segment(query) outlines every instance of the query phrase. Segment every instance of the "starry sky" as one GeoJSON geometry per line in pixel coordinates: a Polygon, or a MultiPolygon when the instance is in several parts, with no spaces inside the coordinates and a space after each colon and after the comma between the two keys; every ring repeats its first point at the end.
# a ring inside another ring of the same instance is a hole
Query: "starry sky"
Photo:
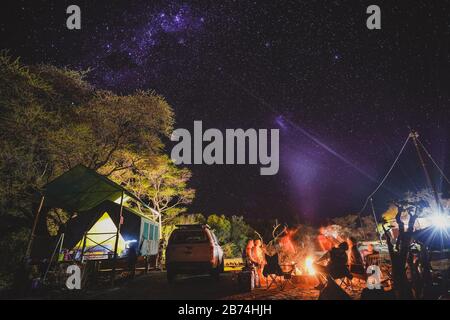
{"type": "MultiPolygon", "coordinates": [[[[280,172],[274,176],[259,176],[259,166],[189,166],[193,173],[191,184],[198,192],[189,212],[242,214],[250,218],[276,217],[285,221],[320,223],[328,218],[357,212],[388,169],[412,128],[418,130],[421,140],[445,171],[449,172],[450,60],[450,2],[417,0],[372,1],[244,1],[132,1],[69,1],[5,1],[0,23],[1,47],[9,49],[12,55],[20,56],[25,63],[47,63],[79,69],[91,69],[88,80],[98,87],[125,94],[138,89],[153,89],[166,97],[176,112],[176,127],[192,129],[194,120],[203,120],[203,128],[280,128],[280,172]],[[65,8],[71,4],[80,5],[82,12],[82,30],[67,31],[65,8]],[[369,31],[366,27],[366,8],[372,4],[380,5],[382,14],[382,30],[369,31]]],[[[374,198],[376,210],[380,212],[385,209],[388,200],[400,197],[406,191],[414,191],[425,187],[425,180],[412,145],[408,145],[392,174],[374,198]]],[[[439,189],[446,194],[447,189],[435,171],[431,170],[439,189]]]]}

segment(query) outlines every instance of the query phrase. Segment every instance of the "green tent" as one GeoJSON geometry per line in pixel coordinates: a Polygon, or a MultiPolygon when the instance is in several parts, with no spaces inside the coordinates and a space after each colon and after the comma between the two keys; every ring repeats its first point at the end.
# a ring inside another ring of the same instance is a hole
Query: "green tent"
{"type": "MultiPolygon", "coordinates": [[[[45,186],[41,195],[41,207],[38,211],[45,211],[41,208],[61,208],[71,213],[77,213],[81,216],[85,215],[88,221],[94,221],[98,219],[96,210],[105,203],[116,203],[116,210],[109,210],[114,212],[114,219],[119,219],[118,214],[120,211],[120,202],[124,203],[131,198],[135,201],[140,202],[142,206],[152,212],[155,221],[159,220],[159,213],[145,204],[138,198],[130,192],[118,184],[101,175],[95,171],[82,165],[78,165],[51,181],[45,186]]],[[[46,214],[38,214],[33,229],[33,234],[32,238],[37,237],[41,238],[40,244],[37,243],[33,245],[30,241],[28,252],[32,250],[36,256],[46,256],[54,241],[45,236],[46,222],[46,214]]],[[[123,212],[134,212],[134,215],[138,216],[144,221],[142,215],[128,208],[123,212]]],[[[82,233],[89,230],[83,230],[82,233]]]]}
{"type": "Polygon", "coordinates": [[[82,165],[78,165],[56,178],[44,187],[43,195],[45,200],[45,207],[61,208],[71,212],[77,212],[89,210],[108,200],[115,202],[120,200],[122,193],[126,196],[141,202],[138,198],[121,186],[105,177],[97,173],[97,172],[82,165]]]}

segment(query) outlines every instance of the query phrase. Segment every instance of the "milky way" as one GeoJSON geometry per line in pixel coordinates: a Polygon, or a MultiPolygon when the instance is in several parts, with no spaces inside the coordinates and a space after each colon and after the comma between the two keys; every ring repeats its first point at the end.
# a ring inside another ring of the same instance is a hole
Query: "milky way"
{"type": "Polygon", "coordinates": [[[121,15],[121,23],[105,23],[102,30],[97,26],[98,33],[86,41],[85,45],[92,53],[86,53],[81,60],[77,67],[81,69],[94,68],[94,80],[98,85],[109,88],[119,88],[124,91],[139,88],[146,88],[152,80],[157,80],[160,66],[169,62],[169,57],[165,57],[159,53],[167,47],[178,49],[189,46],[201,35],[205,21],[205,17],[192,11],[189,5],[172,3],[167,5],[142,11],[132,10],[121,15]],[[137,20],[133,26],[123,27],[131,20],[137,20]]]}
{"type": "MultiPolygon", "coordinates": [[[[377,1],[382,10],[382,30],[368,31],[365,24],[367,1],[328,1],[77,1],[82,9],[83,21],[82,31],[70,32],[65,29],[65,4],[61,2],[17,1],[15,6],[1,22],[2,45],[28,63],[48,63],[80,69],[91,69],[88,80],[99,87],[121,93],[130,93],[137,89],[154,89],[165,97],[174,108],[178,127],[192,128],[193,120],[202,120],[205,127],[228,128],[281,128],[280,173],[273,177],[261,177],[256,166],[190,166],[193,172],[192,185],[198,190],[191,212],[241,214],[251,217],[283,217],[289,221],[308,221],[319,222],[328,217],[356,212],[388,168],[412,127],[418,130],[423,141],[443,167],[448,171],[450,96],[449,48],[450,30],[449,24],[450,8],[444,1],[377,1]]],[[[413,148],[408,147],[400,163],[374,200],[377,212],[384,209],[388,200],[426,186],[413,148]]],[[[437,179],[443,192],[448,190],[437,179]]]]}

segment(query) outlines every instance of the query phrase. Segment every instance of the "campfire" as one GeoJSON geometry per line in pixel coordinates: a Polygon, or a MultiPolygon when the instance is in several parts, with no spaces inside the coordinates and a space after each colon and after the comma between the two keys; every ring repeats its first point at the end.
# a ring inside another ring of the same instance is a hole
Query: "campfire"
{"type": "Polygon", "coordinates": [[[312,256],[307,256],[303,261],[303,262],[296,266],[296,269],[293,275],[293,282],[299,287],[307,289],[315,287],[319,283],[315,275],[316,273],[313,266],[314,261],[312,256]]]}
{"type": "Polygon", "coordinates": [[[307,271],[309,275],[315,275],[315,271],[313,267],[313,258],[311,257],[307,257],[305,261],[305,265],[306,271],[307,271]]]}
{"type": "Polygon", "coordinates": [[[315,271],[313,265],[313,258],[310,256],[309,256],[303,261],[305,262],[296,265],[295,274],[296,275],[308,275],[313,276],[315,275],[315,271]]]}

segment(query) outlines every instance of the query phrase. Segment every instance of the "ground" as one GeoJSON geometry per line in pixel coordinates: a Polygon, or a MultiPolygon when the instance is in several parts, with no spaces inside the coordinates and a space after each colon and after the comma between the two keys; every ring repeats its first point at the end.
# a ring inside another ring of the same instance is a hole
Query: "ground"
{"type": "MultiPolygon", "coordinates": [[[[235,276],[230,271],[222,274],[219,281],[214,280],[207,275],[191,276],[179,276],[172,285],[167,282],[165,272],[153,271],[145,275],[141,275],[116,287],[93,292],[88,292],[80,297],[89,299],[157,299],[200,300],[222,299],[225,300],[282,300],[317,300],[320,291],[312,289],[309,290],[301,289],[289,284],[282,290],[278,288],[259,288],[249,293],[239,293],[235,276]]],[[[358,292],[352,293],[353,299],[358,297],[358,292]]],[[[80,298],[78,294],[76,298],[80,298]]]]}

